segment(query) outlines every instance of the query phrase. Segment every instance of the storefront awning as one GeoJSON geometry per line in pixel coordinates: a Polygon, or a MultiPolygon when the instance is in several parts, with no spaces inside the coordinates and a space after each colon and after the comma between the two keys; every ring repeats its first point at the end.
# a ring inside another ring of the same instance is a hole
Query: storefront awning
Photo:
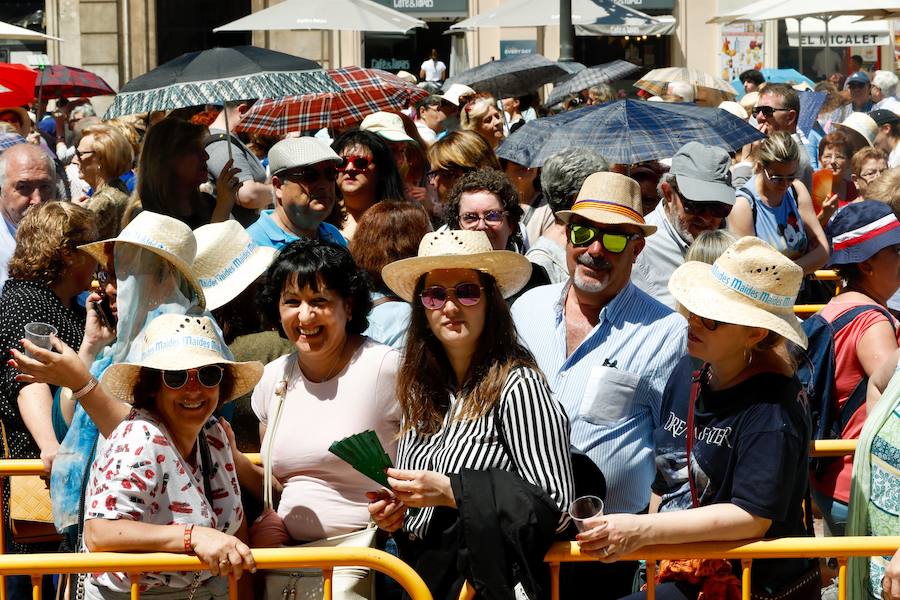
{"type": "Polygon", "coordinates": [[[575,25],[576,35],[580,36],[603,35],[613,36],[638,35],[668,35],[674,33],[676,26],[676,20],[674,16],[670,15],[659,15],[652,17],[658,22],[654,23],[613,25],[575,25]]]}
{"type": "Polygon", "coordinates": [[[823,47],[827,45],[834,47],[865,46],[873,46],[891,44],[891,34],[889,21],[884,20],[876,21],[862,20],[853,16],[843,16],[832,18],[828,24],[828,35],[830,43],[826,44],[826,28],[824,20],[811,18],[804,18],[798,35],[798,19],[785,19],[789,45],[795,47],[799,45],[799,40],[802,35],[802,46],[823,47]]]}
{"type": "MultiPolygon", "coordinates": [[[[576,28],[585,26],[602,28],[603,33],[597,30],[580,35],[629,35],[650,34],[647,28],[660,25],[660,18],[649,16],[636,10],[609,0],[572,0],[572,20],[576,28]]],[[[451,30],[468,30],[487,27],[529,27],[553,25],[559,25],[559,0],[508,0],[495,8],[471,17],[451,26],[451,30]]]]}

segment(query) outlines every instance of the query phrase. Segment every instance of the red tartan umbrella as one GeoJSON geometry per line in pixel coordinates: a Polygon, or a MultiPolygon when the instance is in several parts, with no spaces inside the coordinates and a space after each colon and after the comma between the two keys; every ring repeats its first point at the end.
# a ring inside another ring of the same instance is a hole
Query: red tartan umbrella
{"type": "Polygon", "coordinates": [[[0,63],[0,107],[11,106],[20,106],[31,103],[35,97],[35,80],[37,76],[37,72],[21,64],[10,64],[0,63]]]}
{"type": "Polygon", "coordinates": [[[338,69],[328,69],[327,73],[344,91],[340,93],[307,94],[257,102],[242,120],[236,130],[244,132],[278,136],[293,132],[310,132],[326,127],[343,127],[357,122],[375,112],[389,110],[400,110],[430,95],[427,91],[404,81],[395,75],[376,69],[368,69],[352,66],[338,69]]]}
{"type": "Polygon", "coordinates": [[[117,93],[99,76],[86,70],[60,65],[53,65],[43,69],[37,78],[36,87],[42,88],[41,95],[45,98],[74,97],[90,97],[104,95],[113,95],[117,93]]]}

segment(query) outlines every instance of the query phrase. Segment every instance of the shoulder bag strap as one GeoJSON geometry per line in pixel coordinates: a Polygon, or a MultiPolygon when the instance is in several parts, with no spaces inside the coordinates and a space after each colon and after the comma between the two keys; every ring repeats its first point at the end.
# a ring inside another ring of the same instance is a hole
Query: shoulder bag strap
{"type": "Polygon", "coordinates": [[[280,420],[291,372],[293,370],[290,356],[286,361],[282,379],[275,391],[275,405],[271,421],[271,427],[267,428],[265,439],[266,449],[264,461],[263,510],[274,509],[273,492],[272,455],[274,444],[275,433],[280,420]]]}
{"type": "Polygon", "coordinates": [[[691,494],[692,507],[699,507],[699,499],[692,474],[691,463],[691,458],[694,440],[694,419],[695,405],[699,396],[701,381],[707,377],[709,365],[705,363],[700,370],[694,371],[692,376],[690,400],[688,409],[687,430],[686,446],[687,456],[687,477],[691,494]]]}
{"type": "Polygon", "coordinates": [[[756,231],[757,215],[757,210],[758,212],[755,195],[748,187],[744,186],[737,190],[737,193],[745,197],[750,205],[752,212],[752,220],[754,229],[754,233],[756,231]]]}
{"type": "Polygon", "coordinates": [[[212,462],[207,437],[204,428],[198,437],[198,445],[200,453],[202,475],[203,479],[204,493],[209,503],[211,511],[213,508],[213,496],[210,478],[210,474],[212,467],[212,462]]]}
{"type": "Polygon", "coordinates": [[[521,475],[521,471],[512,452],[505,434],[503,425],[501,412],[502,396],[501,394],[501,399],[497,401],[491,411],[492,416],[494,421],[497,433],[498,441],[509,458],[512,465],[516,472],[521,475]]]}

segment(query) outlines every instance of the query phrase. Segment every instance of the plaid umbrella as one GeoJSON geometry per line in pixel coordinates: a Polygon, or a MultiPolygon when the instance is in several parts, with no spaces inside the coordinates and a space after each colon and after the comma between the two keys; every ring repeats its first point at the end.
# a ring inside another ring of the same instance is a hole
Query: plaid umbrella
{"type": "Polygon", "coordinates": [[[486,63],[458,74],[446,80],[442,86],[445,90],[455,83],[464,84],[478,91],[490,92],[501,97],[521,96],[533,92],[543,84],[555,82],[569,74],[559,63],[550,60],[539,54],[530,54],[486,63]]]}
{"type": "Polygon", "coordinates": [[[673,156],[681,146],[691,141],[722,147],[730,151],[738,149],[750,142],[764,138],[763,134],[737,117],[723,110],[682,103],[661,103],[626,99],[564,112],[554,116],[531,121],[509,136],[498,149],[497,156],[528,167],[539,167],[551,156],[563,150],[582,147],[594,149],[612,163],[630,164],[673,156]]]}
{"type": "Polygon", "coordinates": [[[623,78],[639,70],[638,66],[623,60],[615,60],[611,62],[584,69],[559,82],[553,89],[545,104],[547,106],[553,106],[563,101],[568,95],[575,94],[592,86],[623,78]]]}
{"type": "Polygon", "coordinates": [[[283,135],[289,132],[304,132],[317,130],[326,127],[343,127],[357,122],[375,112],[387,110],[400,110],[428,96],[427,91],[404,81],[395,75],[378,69],[368,69],[353,66],[337,69],[328,69],[327,73],[343,91],[338,93],[307,94],[257,102],[244,117],[236,130],[267,135],[283,135]]]}
{"type": "Polygon", "coordinates": [[[60,65],[53,65],[40,70],[36,85],[42,89],[41,96],[49,98],[57,98],[62,96],[77,97],[90,97],[104,95],[112,95],[116,92],[99,76],[86,70],[60,65]]]}
{"type": "Polygon", "coordinates": [[[37,76],[37,72],[20,64],[8,64],[0,63],[0,84],[4,89],[0,94],[0,107],[7,106],[20,106],[28,104],[34,100],[35,86],[35,80],[37,76]]]}
{"type": "Polygon", "coordinates": [[[684,81],[692,84],[696,87],[701,87],[725,93],[730,97],[736,96],[736,91],[727,81],[698,70],[679,67],[670,67],[652,70],[633,85],[639,88],[658,96],[666,95],[668,83],[678,81],[684,81]]]}
{"type": "Polygon", "coordinates": [[[167,110],[210,103],[262,98],[279,98],[288,95],[341,90],[316,62],[287,54],[251,46],[215,48],[199,52],[186,53],[128,82],[120,91],[105,115],[106,119],[127,115],[159,110],[167,110]]]}

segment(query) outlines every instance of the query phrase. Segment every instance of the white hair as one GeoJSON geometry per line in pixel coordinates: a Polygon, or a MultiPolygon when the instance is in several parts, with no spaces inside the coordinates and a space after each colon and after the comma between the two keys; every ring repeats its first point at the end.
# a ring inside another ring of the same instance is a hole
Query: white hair
{"type": "Polygon", "coordinates": [[[0,194],[6,185],[7,169],[10,156],[15,156],[22,153],[30,154],[32,159],[37,158],[46,161],[47,168],[54,186],[56,184],[57,176],[55,165],[52,158],[41,148],[32,144],[23,143],[11,147],[0,154],[0,194]]]}
{"type": "Polygon", "coordinates": [[[881,70],[876,70],[871,82],[871,83],[879,88],[884,96],[891,97],[896,96],[897,87],[900,80],[893,72],[881,70]]]}
{"type": "Polygon", "coordinates": [[[684,102],[695,102],[695,92],[694,85],[685,81],[673,81],[668,84],[667,92],[668,94],[678,96],[682,98],[684,102]]]}

